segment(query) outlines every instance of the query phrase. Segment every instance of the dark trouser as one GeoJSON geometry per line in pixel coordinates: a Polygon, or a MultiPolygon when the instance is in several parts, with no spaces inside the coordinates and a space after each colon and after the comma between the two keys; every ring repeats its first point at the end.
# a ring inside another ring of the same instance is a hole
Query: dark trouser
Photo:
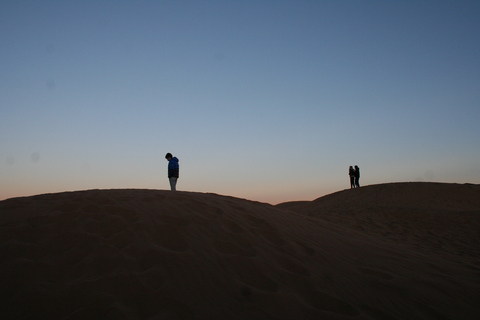
{"type": "Polygon", "coordinates": [[[353,176],[350,177],[351,188],[355,188],[355,177],[353,176]]]}
{"type": "Polygon", "coordinates": [[[356,187],[360,187],[359,182],[359,178],[357,177],[355,177],[355,185],[356,187]]]}

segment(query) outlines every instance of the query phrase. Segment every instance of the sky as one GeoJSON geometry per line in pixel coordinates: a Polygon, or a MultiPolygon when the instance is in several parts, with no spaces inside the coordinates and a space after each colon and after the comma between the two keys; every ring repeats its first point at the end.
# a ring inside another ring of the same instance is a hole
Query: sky
{"type": "Polygon", "coordinates": [[[179,158],[180,174],[176,190],[214,193],[274,204],[288,201],[311,200],[349,187],[348,166],[359,165],[361,185],[411,181],[425,181],[480,184],[480,1],[301,1],[213,1],[45,1],[1,0],[0,8],[0,199],[76,190],[129,188],[142,189],[169,189],[165,155],[168,151],[179,158]]]}

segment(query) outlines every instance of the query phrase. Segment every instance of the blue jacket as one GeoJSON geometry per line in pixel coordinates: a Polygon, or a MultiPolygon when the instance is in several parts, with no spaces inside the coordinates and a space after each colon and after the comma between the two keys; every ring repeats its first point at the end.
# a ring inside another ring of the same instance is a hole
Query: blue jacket
{"type": "Polygon", "coordinates": [[[179,176],[179,161],[177,157],[174,157],[169,161],[168,166],[168,178],[174,177],[178,178],[179,176]]]}

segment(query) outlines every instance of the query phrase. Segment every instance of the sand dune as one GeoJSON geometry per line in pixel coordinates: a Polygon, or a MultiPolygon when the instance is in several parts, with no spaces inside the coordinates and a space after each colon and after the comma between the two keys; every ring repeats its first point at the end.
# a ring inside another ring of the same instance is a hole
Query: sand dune
{"type": "Polygon", "coordinates": [[[9,199],[0,202],[0,229],[1,319],[478,319],[480,315],[480,185],[417,183],[395,183],[343,191],[308,202],[283,203],[277,206],[213,194],[148,190],[91,190],[9,199]]]}
{"type": "Polygon", "coordinates": [[[369,186],[352,190],[345,190],[308,202],[291,202],[278,205],[280,208],[293,210],[297,213],[305,214],[309,217],[336,224],[377,236],[381,235],[383,239],[390,239],[396,242],[412,245],[420,249],[425,247],[427,252],[434,251],[441,253],[450,252],[461,256],[478,258],[480,254],[480,185],[412,182],[413,183],[394,183],[369,186]]]}

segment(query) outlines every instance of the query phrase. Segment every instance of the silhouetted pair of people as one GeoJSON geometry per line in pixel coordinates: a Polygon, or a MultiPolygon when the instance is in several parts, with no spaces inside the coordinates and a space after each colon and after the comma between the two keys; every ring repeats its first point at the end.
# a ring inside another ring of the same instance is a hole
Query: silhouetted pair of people
{"type": "Polygon", "coordinates": [[[356,164],[354,169],[351,165],[349,168],[349,173],[351,188],[356,188],[360,187],[359,182],[360,174],[360,170],[358,166],[356,164]]]}

